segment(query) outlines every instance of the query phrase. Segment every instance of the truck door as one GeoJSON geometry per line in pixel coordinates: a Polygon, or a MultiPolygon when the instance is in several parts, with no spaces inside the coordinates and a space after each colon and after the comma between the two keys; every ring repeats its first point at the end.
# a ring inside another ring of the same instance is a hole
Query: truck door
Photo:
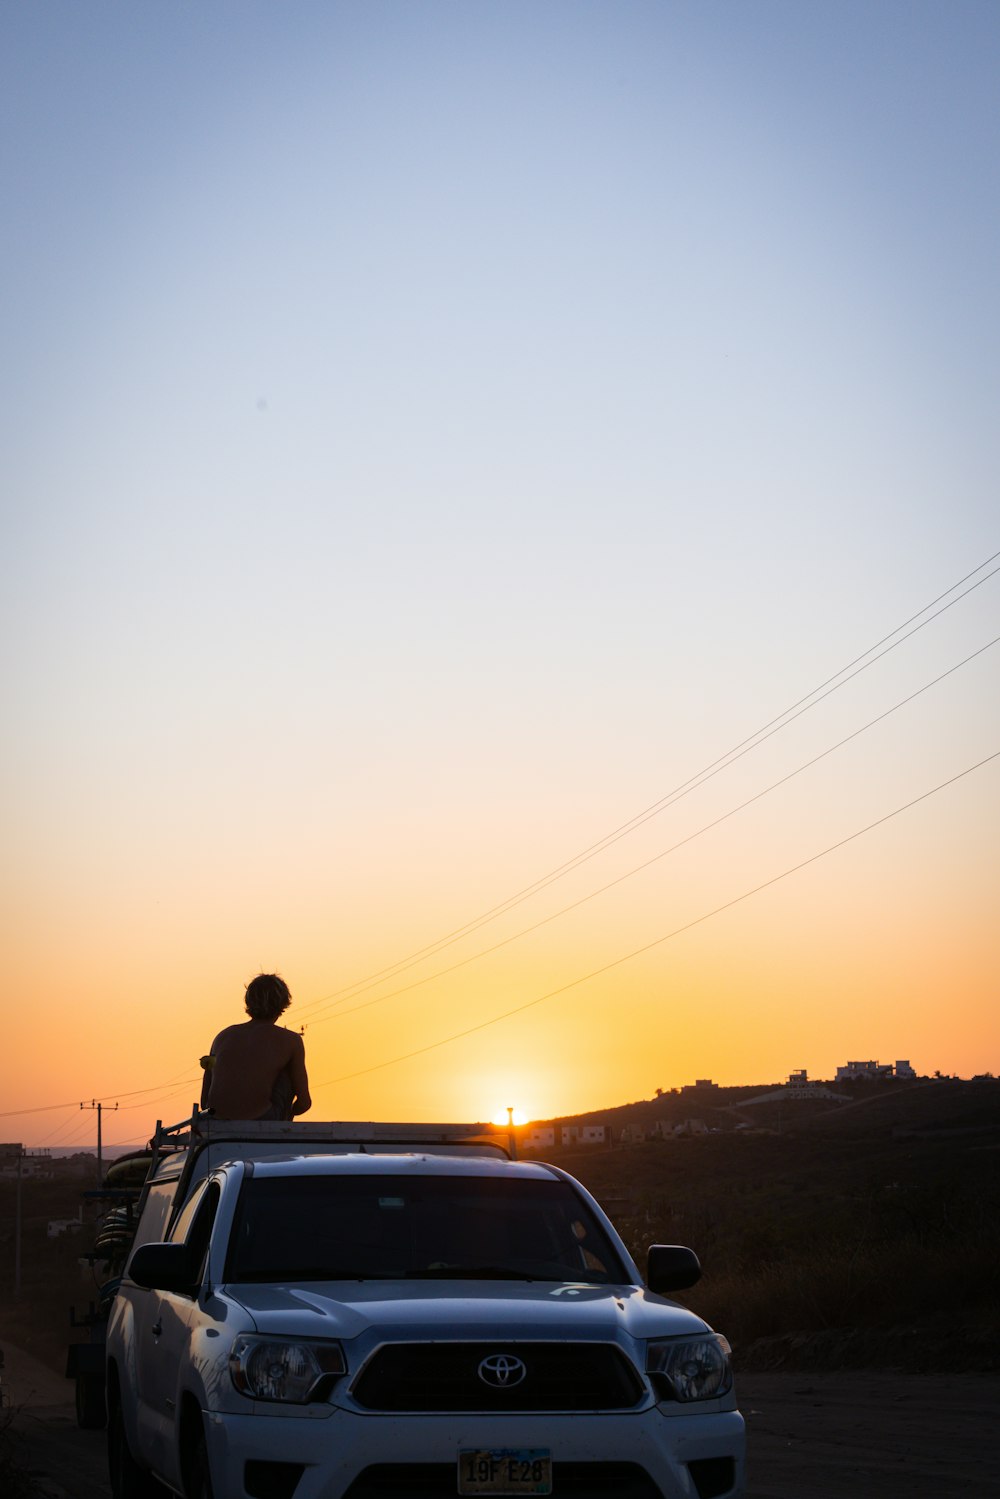
{"type": "Polygon", "coordinates": [[[187,1351],[193,1325],[201,1315],[197,1292],[204,1275],[209,1239],[220,1194],[217,1183],[200,1182],[176,1219],[167,1242],[188,1244],[195,1252],[197,1270],[191,1294],[151,1289],[138,1357],[140,1417],[143,1427],[142,1447],[152,1469],[171,1482],[178,1481],[176,1429],[179,1370],[189,1366],[187,1351]]]}
{"type": "MultiPolygon", "coordinates": [[[[152,1342],[151,1329],[158,1316],[157,1293],[130,1282],[127,1265],[121,1294],[128,1302],[131,1312],[127,1325],[129,1329],[122,1377],[132,1384],[135,1402],[135,1433],[129,1427],[129,1442],[135,1444],[135,1452],[145,1466],[149,1461],[149,1423],[146,1412],[146,1388],[149,1371],[148,1352],[152,1342]]],[[[178,1190],[178,1176],[156,1181],[150,1186],[132,1247],[132,1252],[142,1244],[163,1242],[178,1190]]],[[[125,1400],[126,1408],[132,1401],[125,1400]]]]}

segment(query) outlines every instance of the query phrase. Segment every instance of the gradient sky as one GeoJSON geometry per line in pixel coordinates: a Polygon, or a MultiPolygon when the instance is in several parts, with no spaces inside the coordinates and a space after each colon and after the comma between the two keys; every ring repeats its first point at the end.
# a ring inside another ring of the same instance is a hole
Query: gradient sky
{"type": "Polygon", "coordinates": [[[847,1058],[910,1059],[919,1071],[999,1071],[997,892],[1000,760],[994,760],[833,853],[669,940],[664,939],[1000,751],[999,647],[991,647],[812,767],[675,851],[666,853],[1000,636],[998,495],[1000,380],[1000,8],[991,2],[513,0],[86,5],[50,0],[0,14],[3,222],[2,328],[2,933],[6,975],[0,1137],[58,1148],[93,1139],[92,1098],[121,1105],[104,1138],[136,1141],[195,1097],[198,1055],[241,1010],[243,985],[260,969],[284,974],[305,1032],[317,1118],[485,1118],[510,1103],[535,1118],[614,1105],[693,1080],[775,1081],[797,1066],[826,1077],[847,1058]],[[396,970],[650,809],[943,595],[948,610],[737,762],[488,924],[396,970]]]}

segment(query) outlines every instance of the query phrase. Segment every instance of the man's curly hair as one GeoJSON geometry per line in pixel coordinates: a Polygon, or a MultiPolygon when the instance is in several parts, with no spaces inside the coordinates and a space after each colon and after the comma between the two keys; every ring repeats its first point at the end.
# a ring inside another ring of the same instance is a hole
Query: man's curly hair
{"type": "Polygon", "coordinates": [[[288,1007],[291,1002],[291,994],[285,982],[277,974],[260,974],[246,986],[245,997],[245,1005],[248,1015],[253,1019],[275,1021],[288,1007]]]}

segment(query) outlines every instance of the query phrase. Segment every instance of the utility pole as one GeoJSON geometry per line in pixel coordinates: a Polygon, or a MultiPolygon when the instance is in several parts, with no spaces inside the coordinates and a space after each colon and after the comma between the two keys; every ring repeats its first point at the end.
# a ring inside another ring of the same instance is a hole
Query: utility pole
{"type": "Polygon", "coordinates": [[[98,1185],[103,1181],[102,1148],[102,1110],[107,1107],[113,1107],[113,1110],[117,1110],[119,1106],[117,1102],[112,1106],[104,1105],[100,1100],[93,1100],[88,1104],[81,1101],[80,1110],[89,1109],[97,1111],[97,1165],[98,1185]]]}
{"type": "Polygon", "coordinates": [[[508,1139],[510,1154],[512,1159],[517,1159],[517,1139],[514,1122],[514,1106],[507,1106],[508,1120],[508,1139]]]}
{"type": "Polygon", "coordinates": [[[21,1248],[22,1226],[22,1164],[25,1152],[23,1145],[18,1144],[17,1149],[16,1207],[15,1252],[15,1272],[14,1293],[15,1299],[19,1298],[21,1290],[21,1248]]]}

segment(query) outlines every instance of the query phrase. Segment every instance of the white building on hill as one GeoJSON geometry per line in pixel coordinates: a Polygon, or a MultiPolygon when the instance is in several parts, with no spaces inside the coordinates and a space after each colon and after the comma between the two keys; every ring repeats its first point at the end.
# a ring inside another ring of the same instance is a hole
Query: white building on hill
{"type": "Polygon", "coordinates": [[[597,1145],[605,1143],[606,1131],[604,1125],[564,1125],[561,1129],[561,1142],[563,1146],[578,1145],[597,1145]]]}
{"type": "Polygon", "coordinates": [[[915,1078],[916,1074],[908,1060],[898,1060],[893,1064],[881,1064],[874,1060],[866,1061],[849,1061],[843,1066],[837,1068],[836,1081],[864,1079],[915,1078]]]}
{"type": "MultiPolygon", "coordinates": [[[[605,1125],[561,1125],[559,1131],[559,1142],[563,1147],[604,1145],[607,1139],[607,1131],[605,1125]]],[[[537,1125],[524,1133],[520,1138],[520,1149],[524,1152],[552,1149],[556,1143],[556,1127],[552,1125],[537,1125]]]]}

